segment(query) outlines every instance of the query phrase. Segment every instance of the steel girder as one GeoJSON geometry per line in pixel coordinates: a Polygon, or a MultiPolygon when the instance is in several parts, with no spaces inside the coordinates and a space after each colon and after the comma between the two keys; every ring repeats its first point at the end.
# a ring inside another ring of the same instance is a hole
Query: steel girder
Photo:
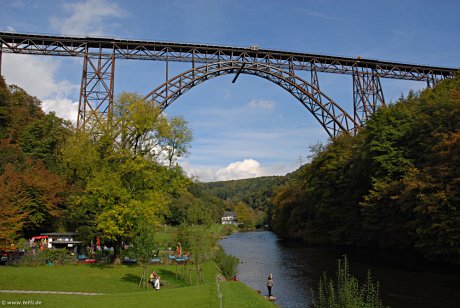
{"type": "Polygon", "coordinates": [[[95,55],[90,53],[86,49],[84,59],[81,84],[77,126],[79,128],[92,127],[95,123],[99,122],[102,117],[110,117],[112,110],[114,94],[114,76],[115,62],[114,53],[110,56],[105,56],[100,52],[95,55]]]}
{"type": "Polygon", "coordinates": [[[114,53],[115,58],[148,60],[171,61],[201,63],[211,63],[227,61],[254,62],[260,62],[288,70],[291,66],[296,70],[310,70],[314,68],[319,72],[335,73],[353,75],[353,67],[359,67],[373,70],[382,78],[428,81],[431,77],[437,80],[453,77],[458,68],[450,68],[401,63],[368,59],[333,56],[244,47],[166,42],[131,40],[97,37],[58,36],[8,32],[0,32],[0,48],[6,53],[17,53],[62,56],[77,56],[84,57],[88,49],[95,48],[101,48],[106,58],[114,53]]]}
{"type": "Polygon", "coordinates": [[[145,96],[145,99],[159,106],[162,110],[166,109],[169,105],[186,92],[195,86],[200,84],[205,81],[222,75],[243,73],[260,77],[268,80],[278,85],[290,93],[301,102],[304,107],[307,108],[320,123],[331,137],[335,137],[343,132],[354,132],[359,125],[348,113],[319,89],[316,81],[316,86],[312,85],[296,75],[292,72],[287,72],[279,68],[268,65],[264,63],[254,63],[231,61],[225,61],[205,65],[191,69],[176,76],[171,78],[145,96]]]}
{"type": "Polygon", "coordinates": [[[371,70],[365,70],[361,68],[355,68],[353,75],[353,91],[354,113],[354,120],[362,126],[367,122],[378,107],[385,105],[385,102],[381,84],[378,74],[371,70]]]}

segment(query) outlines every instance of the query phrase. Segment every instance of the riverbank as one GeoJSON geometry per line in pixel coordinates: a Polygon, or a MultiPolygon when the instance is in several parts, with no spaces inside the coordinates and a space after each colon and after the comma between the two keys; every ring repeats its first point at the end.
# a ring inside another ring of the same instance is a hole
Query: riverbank
{"type": "MultiPolygon", "coordinates": [[[[175,265],[169,265],[149,266],[149,270],[155,270],[161,277],[164,284],[159,291],[141,289],[137,287],[143,267],[123,265],[118,266],[106,265],[91,265],[85,264],[58,266],[46,266],[28,267],[6,266],[0,267],[0,290],[20,290],[98,293],[98,295],[89,296],[80,294],[48,294],[0,293],[0,301],[20,302],[25,301],[41,302],[40,306],[45,307],[141,307],[150,307],[154,304],[160,307],[219,307],[219,301],[216,282],[217,269],[214,263],[210,262],[204,264],[204,283],[190,286],[188,281],[180,279],[176,280],[175,265]]],[[[224,307],[276,307],[264,299],[254,290],[239,282],[228,281],[219,283],[224,307]]]]}

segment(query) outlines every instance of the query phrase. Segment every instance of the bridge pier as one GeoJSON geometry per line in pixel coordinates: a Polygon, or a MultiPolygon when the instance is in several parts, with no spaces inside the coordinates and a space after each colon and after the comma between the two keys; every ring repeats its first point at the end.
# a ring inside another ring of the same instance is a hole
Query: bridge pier
{"type": "Polygon", "coordinates": [[[0,42],[0,76],[2,76],[2,51],[3,43],[0,42]]]}
{"type": "Polygon", "coordinates": [[[427,88],[432,88],[441,80],[438,80],[434,74],[428,74],[427,77],[427,81],[426,79],[427,84],[427,88]]]}
{"type": "Polygon", "coordinates": [[[113,49],[111,55],[103,54],[101,45],[96,53],[90,53],[87,46],[85,51],[82,74],[77,125],[79,129],[84,128],[87,126],[92,127],[102,118],[111,116],[114,96],[114,81],[115,59],[115,49],[113,49]]]}
{"type": "Polygon", "coordinates": [[[364,125],[379,106],[385,105],[385,102],[382,88],[378,74],[373,70],[366,70],[362,68],[353,67],[353,91],[354,113],[354,121],[363,125],[364,125]]]}

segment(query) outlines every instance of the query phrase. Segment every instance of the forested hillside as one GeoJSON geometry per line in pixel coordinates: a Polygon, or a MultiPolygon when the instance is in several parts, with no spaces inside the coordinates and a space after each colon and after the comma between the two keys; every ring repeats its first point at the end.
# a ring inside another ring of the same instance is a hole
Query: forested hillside
{"type": "Polygon", "coordinates": [[[0,218],[0,241],[11,240],[22,236],[29,237],[39,232],[49,231],[57,228],[58,220],[62,213],[65,198],[70,188],[64,178],[60,176],[63,167],[58,157],[58,150],[65,139],[70,133],[69,124],[51,113],[46,116],[40,108],[40,101],[30,96],[18,86],[7,86],[4,80],[0,75],[0,218]]]}
{"type": "Polygon", "coordinates": [[[286,237],[301,239],[311,243],[355,245],[383,248],[413,250],[432,260],[460,265],[460,78],[443,81],[433,89],[428,89],[420,93],[411,93],[394,104],[380,109],[356,136],[342,135],[322,149],[318,148],[311,162],[303,167],[273,198],[276,208],[273,214],[273,227],[276,232],[286,237]]]}
{"type": "Polygon", "coordinates": [[[229,210],[233,210],[237,213],[239,222],[243,222],[248,227],[260,226],[269,223],[273,206],[271,202],[271,198],[277,189],[286,182],[286,177],[278,176],[269,176],[265,177],[237,180],[206,183],[198,183],[198,189],[204,193],[218,199],[223,203],[223,207],[229,210]]]}

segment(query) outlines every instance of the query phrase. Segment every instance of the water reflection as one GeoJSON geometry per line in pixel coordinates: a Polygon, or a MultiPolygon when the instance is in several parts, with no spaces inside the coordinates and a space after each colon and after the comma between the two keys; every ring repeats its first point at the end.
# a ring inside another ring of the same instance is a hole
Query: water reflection
{"type": "Polygon", "coordinates": [[[402,267],[403,256],[397,256],[394,261],[384,261],[372,251],[362,250],[346,250],[342,248],[332,247],[312,247],[296,242],[281,241],[274,233],[267,231],[259,232],[246,232],[236,233],[220,242],[226,252],[239,258],[241,262],[238,266],[238,276],[241,281],[265,295],[267,294],[266,282],[269,272],[273,273],[274,281],[272,292],[277,298],[277,304],[283,307],[308,307],[311,300],[311,289],[316,289],[319,278],[323,270],[327,271],[331,276],[335,273],[337,261],[345,252],[351,261],[352,273],[361,280],[365,278],[368,268],[372,268],[372,274],[382,285],[382,291],[384,303],[394,308],[407,307],[427,308],[432,307],[460,307],[460,276],[452,273],[437,273],[408,267],[407,263],[402,267]]]}

